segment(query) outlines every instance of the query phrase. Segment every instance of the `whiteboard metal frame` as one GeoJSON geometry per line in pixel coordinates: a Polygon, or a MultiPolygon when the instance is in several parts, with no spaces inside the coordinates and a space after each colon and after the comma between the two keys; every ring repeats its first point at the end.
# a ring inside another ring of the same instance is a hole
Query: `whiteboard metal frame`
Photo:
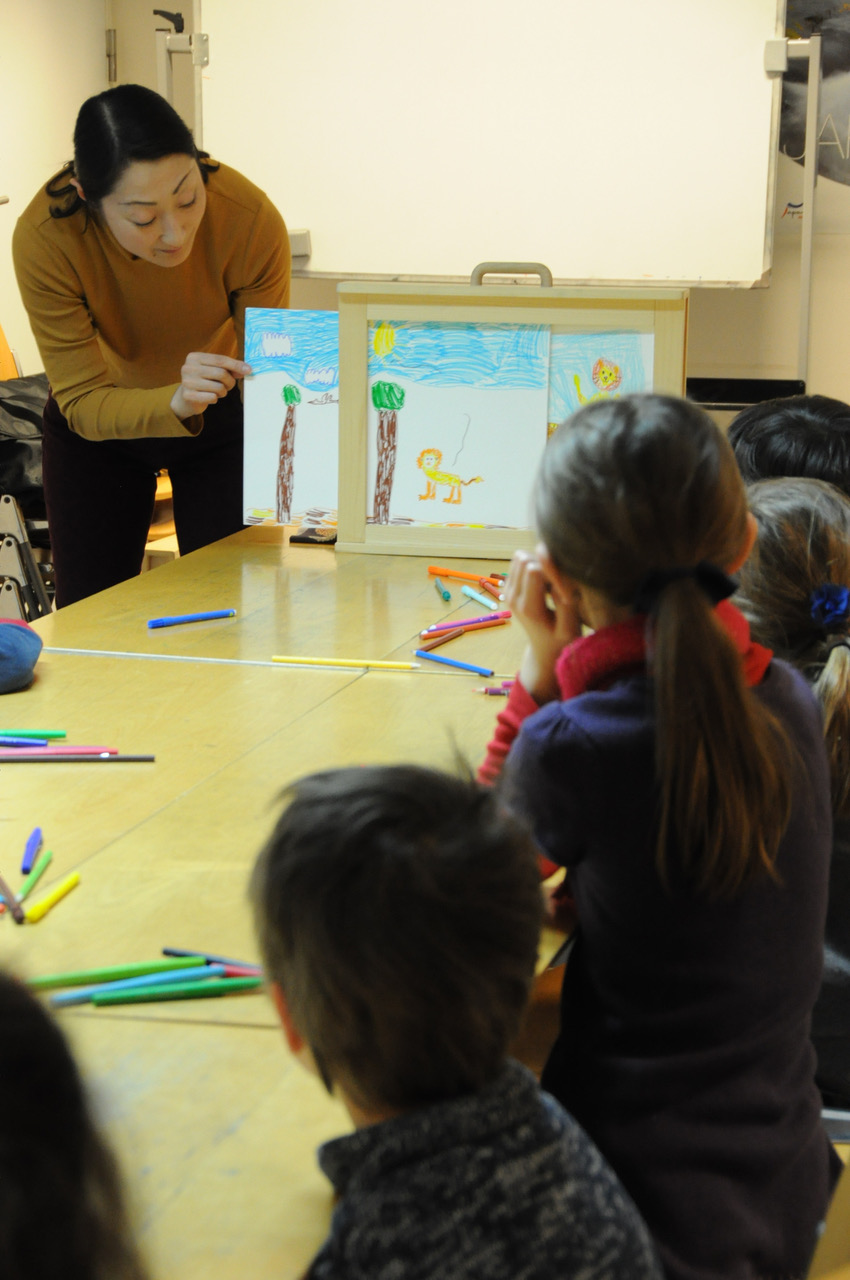
{"type": "Polygon", "coordinates": [[[338,534],[336,546],[340,551],[506,560],[517,547],[534,545],[532,529],[488,529],[384,525],[368,524],[368,335],[370,323],[386,321],[545,324],[557,332],[597,332],[630,331],[654,335],[653,389],[660,393],[684,395],[688,300],[687,289],[589,289],[528,286],[515,287],[456,285],[363,284],[349,281],[339,285],[340,349],[338,534]]]}

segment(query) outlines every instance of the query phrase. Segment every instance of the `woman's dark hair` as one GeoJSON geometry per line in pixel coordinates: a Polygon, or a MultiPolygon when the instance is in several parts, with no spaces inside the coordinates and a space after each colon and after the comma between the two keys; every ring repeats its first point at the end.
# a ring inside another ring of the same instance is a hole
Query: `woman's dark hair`
{"type": "Polygon", "coordinates": [[[0,1094],[4,1102],[0,1118],[0,1233],[3,1280],[50,1280],[60,1276],[75,1280],[144,1280],[146,1273],[136,1249],[128,1223],[116,1160],[95,1127],[77,1068],[60,1028],[24,986],[6,974],[0,973],[0,1094]]]}
{"type": "Polygon", "coordinates": [[[817,480],[798,478],[760,481],[749,488],[749,502],[760,531],[752,555],[741,570],[738,603],[750,623],[754,638],[800,669],[812,683],[822,709],[830,767],[833,808],[836,817],[850,817],[850,610],[850,599],[840,593],[850,590],[850,501],[837,487],[817,480]],[[833,617],[826,621],[816,603],[819,595],[837,596],[833,617]]]}
{"type": "Polygon", "coordinates": [[[198,161],[204,183],[218,165],[208,160],[208,153],[197,151],[190,129],[169,103],[157,93],[140,85],[127,84],[114,87],[86,100],[79,111],[74,132],[74,157],[46,187],[47,194],[58,202],[69,196],[65,203],[50,206],[54,218],[67,218],[82,208],[97,209],[101,201],[112,192],[127,167],[135,161],[154,161],[172,155],[184,154],[198,161]],[[70,182],[75,177],[85,194],[84,201],[70,182]]]}
{"type": "Polygon", "coordinates": [[[744,479],[748,484],[769,478],[806,477],[833,483],[850,495],[850,406],[841,401],[818,395],[773,399],[750,407],[738,414],[729,427],[728,436],[744,479]]]}
{"type": "MultiPolygon", "coordinates": [[[[730,447],[714,423],[694,404],[669,397],[636,395],[601,400],[578,411],[557,430],[544,451],[535,489],[536,526],[556,567],[567,576],[601,593],[616,605],[634,608],[642,585],[651,574],[701,565],[732,566],[746,545],[747,495],[730,447]]],[[[671,864],[700,892],[712,897],[730,896],[764,869],[772,874],[779,843],[790,813],[790,780],[785,740],[778,723],[746,684],[740,655],[696,577],[688,574],[670,582],[659,595],[648,622],[648,665],[654,692],[656,773],[661,797],[656,857],[661,878],[668,883],[671,864]]]]}
{"type": "Polygon", "coordinates": [[[543,910],[536,854],[527,832],[505,813],[496,794],[471,781],[414,765],[338,769],[305,777],[285,792],[288,803],[254,868],[250,892],[266,975],[283,990],[296,1028],[310,1047],[327,1086],[336,1083],[363,1108],[409,1108],[472,1091],[496,1077],[521,1022],[534,973],[543,910]]]}

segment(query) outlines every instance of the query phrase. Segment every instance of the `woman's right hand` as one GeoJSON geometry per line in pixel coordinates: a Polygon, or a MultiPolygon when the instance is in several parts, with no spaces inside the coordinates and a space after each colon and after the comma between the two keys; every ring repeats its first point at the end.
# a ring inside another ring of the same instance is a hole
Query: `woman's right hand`
{"type": "Polygon", "coordinates": [[[555,671],[556,661],[563,649],[582,634],[577,599],[561,599],[559,593],[550,593],[549,585],[538,558],[524,551],[518,551],[513,555],[504,601],[528,635],[529,642],[518,674],[525,689],[540,704],[556,699],[559,693],[555,671]]]}
{"type": "Polygon", "coordinates": [[[179,419],[183,420],[201,413],[211,404],[224,397],[235,385],[237,379],[250,375],[251,367],[244,362],[225,355],[212,353],[192,352],[186,358],[181,370],[181,382],[171,399],[171,409],[179,419]]]}

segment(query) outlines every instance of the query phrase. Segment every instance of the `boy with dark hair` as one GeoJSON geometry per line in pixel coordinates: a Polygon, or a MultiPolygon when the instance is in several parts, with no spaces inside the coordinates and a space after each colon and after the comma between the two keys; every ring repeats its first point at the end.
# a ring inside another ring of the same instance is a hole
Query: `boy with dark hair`
{"type": "Polygon", "coordinates": [[[534,972],[542,914],[536,852],[525,832],[501,810],[496,796],[468,781],[416,766],[344,768],[312,775],[288,789],[289,802],[254,869],[251,892],[265,969],[289,1046],[346,1104],[357,1131],[321,1146],[318,1161],[341,1197],[328,1238],[308,1270],[310,1280],[391,1280],[553,1280],[618,1278],[660,1280],[661,1273],[646,1229],[616,1177],[579,1126],[506,1051],[521,1022],[534,972]]]}
{"type": "Polygon", "coordinates": [[[804,395],[766,401],[746,408],[734,418],[727,435],[746,483],[772,478],[805,477],[834,483],[850,497],[850,406],[841,401],[818,395],[804,395]]]}

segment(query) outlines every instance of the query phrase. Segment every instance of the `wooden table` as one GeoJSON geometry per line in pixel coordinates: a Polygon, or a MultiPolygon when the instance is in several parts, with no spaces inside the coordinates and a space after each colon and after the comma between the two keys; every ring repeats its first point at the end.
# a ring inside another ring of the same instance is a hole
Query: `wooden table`
{"type": "MultiPolygon", "coordinates": [[[[420,557],[341,555],[326,547],[289,547],[279,531],[257,528],[225,540],[52,615],[36,624],[46,644],[32,689],[2,698],[2,718],[8,728],[65,728],[70,741],[104,743],[128,753],[155,753],[156,764],[0,765],[4,841],[0,867],[16,884],[18,859],[28,832],[39,824],[54,855],[46,885],[79,868],[82,884],[39,925],[17,929],[8,918],[0,920],[0,961],[22,975],[154,957],[168,944],[251,959],[257,956],[245,894],[248,871],[276,816],[275,797],[286,783],[313,769],[353,763],[413,760],[452,767],[457,752],[478,763],[500,702],[471,692],[485,680],[436,666],[409,673],[280,666],[270,661],[273,654],[409,659],[420,629],[441,617],[482,613],[453,587],[451,603],[441,601],[420,557]],[[148,631],[147,618],[230,607],[238,611],[234,619],[148,631]]],[[[288,1055],[265,994],[94,1011],[84,1006],[61,1014],[128,1174],[154,1276],[164,1280],[228,1280],[238,1274],[281,1280],[300,1275],[328,1228],[331,1191],[315,1165],[315,1145],[351,1127],[345,1114],[288,1055]]],[[[512,674],[523,646],[519,629],[510,626],[472,634],[452,644],[452,655],[512,674]]]]}

